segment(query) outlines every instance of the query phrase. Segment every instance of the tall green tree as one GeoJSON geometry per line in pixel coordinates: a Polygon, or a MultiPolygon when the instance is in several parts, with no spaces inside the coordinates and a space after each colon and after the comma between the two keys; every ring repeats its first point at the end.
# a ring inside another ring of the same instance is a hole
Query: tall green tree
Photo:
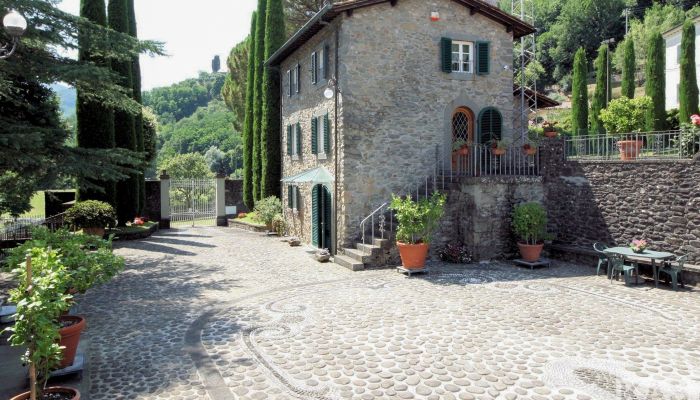
{"type": "Polygon", "coordinates": [[[698,114],[698,106],[699,96],[696,69],[695,38],[696,36],[695,25],[692,20],[686,20],[683,26],[681,45],[680,64],[679,111],[679,121],[682,123],[689,123],[691,115],[698,114]]]}
{"type": "Polygon", "coordinates": [[[597,58],[595,61],[596,85],[591,106],[591,116],[592,128],[595,133],[601,135],[605,134],[605,128],[600,118],[600,114],[601,110],[606,108],[611,97],[611,89],[609,73],[609,52],[608,45],[604,44],[599,47],[597,58]]]}
{"type": "MultiPolygon", "coordinates": [[[[133,99],[140,104],[142,104],[141,71],[139,56],[137,54],[133,59],[131,64],[132,72],[133,99]]],[[[144,146],[144,134],[143,130],[144,124],[142,111],[140,109],[134,117],[134,121],[136,141],[136,151],[142,153],[145,151],[144,146]]],[[[145,205],[146,200],[144,169],[137,177],[138,183],[138,199],[137,211],[138,215],[142,215],[145,205]]],[[[134,0],[127,0],[129,24],[129,35],[134,38],[138,38],[138,34],[135,10],[134,4],[134,0]]]]}
{"type": "Polygon", "coordinates": [[[221,56],[217,55],[212,59],[212,64],[211,62],[212,68],[212,73],[217,73],[219,72],[221,67],[221,62],[220,57],[221,56]]]}
{"type": "MultiPolygon", "coordinates": [[[[77,143],[79,148],[92,148],[113,149],[115,145],[114,116],[113,111],[85,93],[83,89],[78,88],[76,106],[77,134],[77,143]]],[[[102,180],[92,181],[87,186],[83,180],[78,180],[78,200],[101,200],[115,206],[115,182],[102,180]]],[[[80,16],[102,27],[107,27],[107,16],[104,0],[82,0],[80,6],[80,16]]],[[[91,51],[89,44],[88,32],[83,31],[79,37],[79,41],[85,45],[80,47],[78,59],[82,62],[91,63],[104,67],[109,67],[109,61],[91,51]]]]}
{"type": "Polygon", "coordinates": [[[228,73],[224,85],[221,90],[221,95],[229,109],[235,114],[235,123],[234,127],[236,131],[242,131],[245,118],[247,105],[246,101],[248,80],[247,76],[251,46],[251,37],[255,35],[249,35],[247,38],[232,48],[227,59],[228,73]]]}
{"type": "MultiPolygon", "coordinates": [[[[117,182],[117,215],[119,225],[123,226],[138,214],[139,200],[139,194],[138,173],[132,173],[128,179],[117,182]]],[[[115,140],[117,147],[133,151],[137,151],[138,146],[135,125],[135,115],[122,110],[114,110],[115,140]]],[[[130,29],[128,5],[128,0],[109,0],[108,11],[109,27],[118,32],[129,34],[130,29]]],[[[129,95],[133,97],[133,59],[125,60],[112,60],[112,67],[115,73],[119,75],[121,79],[120,83],[129,95]]]]}
{"type": "Polygon", "coordinates": [[[262,106],[264,94],[263,86],[263,82],[265,46],[265,32],[267,12],[267,0],[258,0],[257,18],[255,38],[255,66],[254,89],[254,106],[253,111],[254,115],[253,130],[253,196],[255,201],[261,199],[262,168],[261,147],[262,119],[263,119],[262,106]]]}
{"type": "Polygon", "coordinates": [[[253,209],[255,201],[253,180],[254,176],[253,154],[254,134],[253,126],[255,122],[254,115],[255,70],[256,54],[256,38],[255,33],[257,30],[257,12],[254,12],[252,18],[247,77],[245,119],[243,133],[243,157],[244,161],[243,184],[243,194],[244,202],[249,209],[253,209]]]}
{"type": "Polygon", "coordinates": [[[635,81],[636,65],[634,41],[628,38],[624,43],[624,57],[622,73],[622,95],[630,99],[633,99],[635,94],[635,81]]]}
{"type": "Polygon", "coordinates": [[[585,48],[581,47],[575,54],[574,63],[573,81],[572,86],[572,130],[574,135],[588,135],[588,107],[587,74],[588,67],[585,48]]]}
{"type": "MultiPolygon", "coordinates": [[[[264,91],[263,98],[261,132],[261,161],[262,165],[261,178],[261,198],[280,195],[281,163],[281,126],[280,103],[280,74],[278,70],[265,67],[263,75],[263,87],[264,91]]],[[[266,23],[264,60],[268,59],[284,44],[286,36],[285,31],[285,20],[283,0],[268,0],[266,23]]]]}
{"type": "Polygon", "coordinates": [[[646,76],[646,82],[645,89],[646,95],[652,99],[652,108],[647,112],[646,125],[647,130],[652,131],[659,131],[665,129],[666,112],[665,109],[665,49],[664,40],[660,32],[656,31],[650,38],[647,49],[646,76]]]}

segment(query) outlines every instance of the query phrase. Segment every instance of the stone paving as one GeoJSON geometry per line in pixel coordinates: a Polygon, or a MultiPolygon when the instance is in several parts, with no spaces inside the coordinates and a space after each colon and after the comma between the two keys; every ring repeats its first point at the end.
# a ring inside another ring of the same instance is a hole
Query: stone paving
{"type": "Polygon", "coordinates": [[[557,263],[551,269],[531,271],[503,263],[462,266],[435,264],[430,275],[408,278],[389,270],[353,273],[333,264],[318,264],[301,248],[291,248],[277,239],[232,229],[202,228],[161,233],[147,240],[120,245],[118,252],[128,258],[128,269],[110,284],[89,292],[81,302],[81,311],[88,316],[90,399],[522,399],[700,399],[700,293],[690,290],[676,292],[648,285],[629,287],[593,275],[593,268],[557,263]]]}

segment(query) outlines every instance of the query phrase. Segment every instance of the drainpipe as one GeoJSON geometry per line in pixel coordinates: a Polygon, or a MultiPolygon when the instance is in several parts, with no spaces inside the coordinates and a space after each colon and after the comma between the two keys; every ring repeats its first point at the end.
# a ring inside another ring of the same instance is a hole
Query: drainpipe
{"type": "Polygon", "coordinates": [[[335,222],[333,229],[333,248],[332,252],[334,255],[338,254],[338,235],[337,231],[338,227],[338,197],[339,191],[338,184],[340,172],[339,165],[339,147],[338,149],[339,139],[338,118],[340,86],[339,71],[339,45],[340,41],[339,32],[341,24],[339,22],[335,32],[335,57],[334,64],[336,84],[335,91],[334,130],[334,157],[335,169],[334,192],[334,214],[335,222]]]}

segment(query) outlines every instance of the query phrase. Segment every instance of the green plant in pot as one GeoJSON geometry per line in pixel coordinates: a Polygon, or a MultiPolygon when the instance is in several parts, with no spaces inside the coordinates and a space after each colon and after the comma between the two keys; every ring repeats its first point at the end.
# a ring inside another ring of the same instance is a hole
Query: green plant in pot
{"type": "Polygon", "coordinates": [[[105,229],[116,225],[116,214],[113,208],[110,204],[104,202],[92,200],[88,200],[77,203],[72,207],[66,211],[64,220],[66,224],[82,229],[84,233],[104,237],[105,229]]]}
{"type": "Polygon", "coordinates": [[[652,99],[647,96],[643,96],[633,99],[623,97],[610,101],[606,109],[601,110],[600,118],[608,134],[618,135],[621,138],[616,142],[620,153],[621,160],[635,160],[638,156],[644,144],[638,133],[645,129],[647,115],[653,106],[652,99]]]}
{"type": "Polygon", "coordinates": [[[282,203],[277,197],[271,196],[261,200],[255,203],[255,211],[257,218],[267,226],[268,231],[273,231],[274,227],[273,224],[277,216],[282,214],[283,210],[282,203]]]}
{"type": "Polygon", "coordinates": [[[15,324],[5,329],[11,334],[9,340],[12,346],[26,347],[27,351],[22,357],[22,361],[29,365],[30,373],[30,391],[14,397],[10,400],[43,399],[50,395],[62,394],[64,397],[49,397],[76,400],[81,397],[76,389],[58,387],[50,388],[46,387],[50,372],[60,367],[64,352],[60,338],[60,327],[59,316],[69,308],[70,295],[65,293],[66,268],[61,261],[59,251],[40,248],[33,248],[28,254],[27,261],[19,265],[15,272],[19,278],[18,288],[10,290],[10,300],[18,305],[15,324]]]}
{"type": "Polygon", "coordinates": [[[397,239],[397,245],[401,258],[403,267],[407,269],[422,269],[425,265],[433,232],[437,229],[440,220],[444,213],[444,207],[446,200],[446,195],[439,193],[435,193],[428,199],[424,199],[416,202],[408,196],[404,198],[393,195],[390,207],[394,212],[398,222],[397,239]]]}
{"type": "Polygon", "coordinates": [[[544,245],[544,241],[550,238],[546,231],[547,223],[547,216],[544,208],[539,202],[528,202],[516,206],[513,213],[513,230],[520,239],[518,244],[522,258],[526,261],[533,262],[539,260],[544,245]]]}

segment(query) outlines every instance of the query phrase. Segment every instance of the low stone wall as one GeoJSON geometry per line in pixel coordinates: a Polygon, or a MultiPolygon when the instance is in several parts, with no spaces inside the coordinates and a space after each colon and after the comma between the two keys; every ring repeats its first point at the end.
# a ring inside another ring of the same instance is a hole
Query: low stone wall
{"type": "Polygon", "coordinates": [[[544,199],[550,220],[549,229],[555,236],[555,243],[590,248],[594,242],[625,246],[635,238],[651,240],[651,247],[677,254],[688,254],[690,263],[700,265],[700,160],[686,160],[635,162],[587,162],[567,161],[564,156],[564,141],[560,139],[547,140],[540,148],[544,178],[544,199]]]}

